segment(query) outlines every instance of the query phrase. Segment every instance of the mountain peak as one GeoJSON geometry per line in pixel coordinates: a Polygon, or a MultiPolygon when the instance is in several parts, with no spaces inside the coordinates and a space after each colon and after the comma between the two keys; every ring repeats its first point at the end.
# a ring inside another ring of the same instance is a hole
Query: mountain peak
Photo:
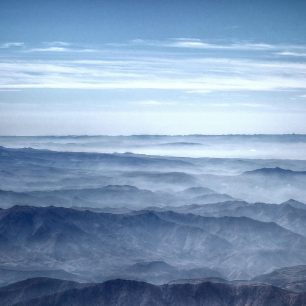
{"type": "Polygon", "coordinates": [[[280,204],[281,205],[285,206],[289,206],[300,209],[306,209],[306,204],[301,202],[294,199],[290,199],[280,204]]]}
{"type": "Polygon", "coordinates": [[[243,174],[250,175],[254,174],[267,175],[306,175],[306,171],[295,171],[290,169],[286,169],[279,167],[270,167],[272,168],[264,167],[266,168],[261,168],[249,171],[244,172],[243,174]]]}

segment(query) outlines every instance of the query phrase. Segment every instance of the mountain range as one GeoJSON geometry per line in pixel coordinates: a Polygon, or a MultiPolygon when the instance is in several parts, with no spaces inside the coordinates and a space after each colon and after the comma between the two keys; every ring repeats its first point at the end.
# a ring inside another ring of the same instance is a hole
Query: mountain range
{"type": "MultiPolygon", "coordinates": [[[[221,158],[198,158],[119,153],[69,152],[70,145],[60,152],[43,149],[21,148],[0,148],[0,305],[207,305],[297,305],[305,305],[306,277],[306,162],[302,160],[221,158]]],[[[196,147],[200,144],[179,141],[175,143],[161,143],[156,146],[165,148],[196,147]]]]}
{"type": "Polygon", "coordinates": [[[95,284],[82,284],[54,279],[42,278],[31,279],[0,288],[0,301],[3,306],[23,306],[27,305],[36,306],[65,306],[69,305],[80,306],[94,306],[99,305],[112,306],[135,306],[133,305],[156,306],[224,306],[232,305],[239,306],[302,306],[306,305],[306,293],[298,293],[292,292],[269,285],[259,283],[239,282],[229,282],[218,279],[205,279],[189,282],[182,282],[160,285],[154,285],[147,283],[128,280],[111,280],[103,283],[95,284]]]}
{"type": "MultiPolygon", "coordinates": [[[[213,158],[196,158],[161,156],[156,156],[128,153],[121,154],[115,153],[56,152],[47,150],[25,149],[12,149],[0,147],[0,172],[1,178],[0,187],[1,191],[23,192],[86,189],[100,189],[109,185],[128,185],[146,190],[176,194],[176,193],[188,188],[210,188],[218,194],[224,194],[229,197],[252,202],[278,203],[286,201],[292,198],[302,202],[306,202],[306,192],[304,187],[306,183],[306,163],[302,160],[264,160],[213,158]]],[[[205,198],[203,204],[209,202],[205,198]]],[[[194,204],[189,202],[184,204],[194,204]]]]}
{"type": "MultiPolygon", "coordinates": [[[[232,279],[252,277],[283,266],[305,264],[306,237],[291,231],[272,222],[264,222],[245,217],[206,217],[169,211],[152,211],[148,210],[136,211],[121,214],[105,213],[57,207],[14,206],[0,211],[0,255],[2,267],[41,270],[62,270],[75,275],[75,280],[85,280],[98,281],[107,279],[138,262],[163,261],[180,269],[205,268],[215,270],[223,276],[232,279]]],[[[210,276],[216,276],[215,272],[210,276]]]]}

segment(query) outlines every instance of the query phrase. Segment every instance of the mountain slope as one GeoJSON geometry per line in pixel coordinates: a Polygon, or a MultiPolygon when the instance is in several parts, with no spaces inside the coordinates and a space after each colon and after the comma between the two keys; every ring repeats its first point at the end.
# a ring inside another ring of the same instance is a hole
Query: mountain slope
{"type": "MultiPolygon", "coordinates": [[[[230,305],[241,306],[306,306],[306,294],[293,293],[270,285],[258,284],[229,283],[220,281],[204,281],[193,283],[189,283],[171,284],[159,286],[149,284],[144,282],[140,282],[124,280],[112,280],[99,284],[94,284],[80,288],[74,288],[61,291],[56,291],[52,294],[42,296],[31,299],[26,299],[27,296],[20,298],[20,301],[14,304],[1,304],[4,306],[19,306],[23,305],[40,306],[59,306],[63,305],[86,306],[94,306],[98,305],[113,306],[133,306],[137,305],[150,306],[210,306],[226,306],[230,305]]],[[[30,283],[34,280],[28,280],[30,283]]]]}
{"type": "Polygon", "coordinates": [[[29,300],[36,298],[40,298],[47,295],[53,294],[57,292],[65,291],[74,288],[81,288],[87,285],[74,282],[42,277],[38,278],[29,279],[6,286],[0,288],[0,302],[1,306],[10,306],[17,303],[29,300]]]}
{"type": "Polygon", "coordinates": [[[179,268],[183,267],[187,269],[208,267],[213,270],[217,270],[226,277],[233,278],[248,278],[282,266],[305,264],[306,238],[291,232],[273,223],[266,223],[243,217],[206,217],[168,212],[141,211],[123,214],[97,213],[86,210],[79,210],[55,207],[39,207],[17,206],[9,209],[0,210],[0,256],[7,267],[16,267],[36,270],[47,269],[63,269],[70,273],[78,275],[82,279],[86,276],[88,280],[97,281],[102,281],[137,262],[150,261],[166,261],[179,268]]]}
{"type": "Polygon", "coordinates": [[[306,265],[301,265],[299,266],[295,266],[282,268],[275,270],[270,273],[258,276],[252,279],[255,281],[266,283],[279,287],[289,290],[299,292],[306,292],[306,265]]]}
{"type": "MultiPolygon", "coordinates": [[[[20,192],[0,190],[0,204],[1,208],[8,208],[17,205],[44,206],[78,207],[101,208],[120,208],[125,207],[131,209],[143,209],[152,206],[163,206],[167,205],[174,206],[192,203],[204,204],[207,203],[214,203],[222,201],[233,200],[233,198],[225,194],[219,194],[211,190],[208,193],[205,188],[200,187],[194,189],[200,189],[193,195],[188,189],[178,193],[158,191],[153,191],[145,189],[141,189],[130,185],[107,185],[97,188],[87,188],[65,189],[20,192]]],[[[162,180],[158,183],[165,184],[162,180]]],[[[168,175],[169,173],[164,174],[162,175],[168,175]]]]}
{"type": "Polygon", "coordinates": [[[204,205],[189,205],[178,207],[169,208],[167,209],[183,213],[191,213],[203,216],[209,216],[220,217],[224,216],[241,217],[246,217],[265,222],[274,222],[283,227],[301,235],[306,236],[306,205],[300,202],[292,200],[279,204],[256,203],[252,204],[242,201],[228,201],[220,203],[204,205]]]}

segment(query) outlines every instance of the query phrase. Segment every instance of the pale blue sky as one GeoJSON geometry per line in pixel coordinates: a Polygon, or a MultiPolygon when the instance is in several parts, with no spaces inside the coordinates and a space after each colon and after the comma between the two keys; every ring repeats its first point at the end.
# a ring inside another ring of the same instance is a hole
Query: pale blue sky
{"type": "Polygon", "coordinates": [[[306,1],[212,1],[88,1],[82,0],[66,1],[2,0],[0,4],[0,135],[99,134],[188,134],[192,133],[213,134],[242,133],[306,133],[306,17],[306,1]]]}

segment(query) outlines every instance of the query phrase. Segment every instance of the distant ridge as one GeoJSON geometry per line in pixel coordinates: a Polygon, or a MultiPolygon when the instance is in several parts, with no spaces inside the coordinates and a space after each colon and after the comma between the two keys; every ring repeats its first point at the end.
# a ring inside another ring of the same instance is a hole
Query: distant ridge
{"type": "Polygon", "coordinates": [[[306,175],[306,171],[297,171],[286,169],[284,169],[279,167],[276,167],[272,168],[262,168],[250,171],[247,171],[242,174],[249,175],[255,174],[268,175],[306,175]]]}

